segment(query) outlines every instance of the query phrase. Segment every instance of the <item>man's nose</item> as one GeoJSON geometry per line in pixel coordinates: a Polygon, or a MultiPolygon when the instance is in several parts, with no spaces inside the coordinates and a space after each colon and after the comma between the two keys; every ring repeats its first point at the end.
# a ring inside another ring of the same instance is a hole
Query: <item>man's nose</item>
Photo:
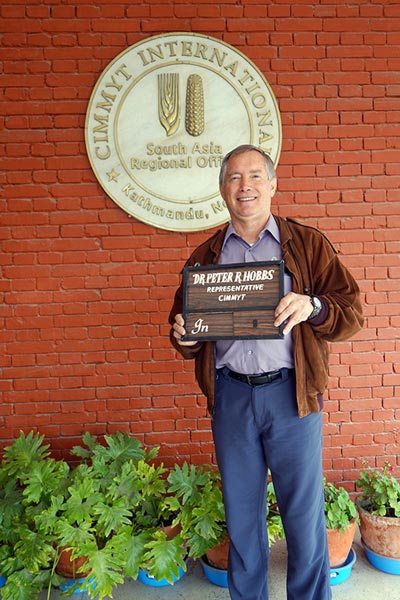
{"type": "Polygon", "coordinates": [[[241,181],[241,188],[242,190],[246,190],[250,188],[250,182],[249,178],[243,177],[241,181]]]}

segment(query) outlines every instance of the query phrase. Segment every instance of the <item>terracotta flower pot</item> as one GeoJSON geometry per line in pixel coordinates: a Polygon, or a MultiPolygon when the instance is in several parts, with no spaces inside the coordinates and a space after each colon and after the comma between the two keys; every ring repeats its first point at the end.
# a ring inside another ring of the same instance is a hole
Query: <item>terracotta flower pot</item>
{"type": "Polygon", "coordinates": [[[56,569],[57,573],[69,579],[73,579],[86,577],[90,571],[83,571],[82,568],[87,559],[85,557],[81,557],[71,561],[71,551],[66,550],[62,550],[60,556],[56,569]]]}
{"type": "Polygon", "coordinates": [[[230,541],[228,536],[222,543],[214,547],[206,552],[206,556],[211,566],[222,569],[226,570],[228,566],[228,561],[229,547],[230,541]]]}
{"type": "Polygon", "coordinates": [[[367,547],[375,553],[385,557],[396,559],[400,559],[400,518],[392,517],[386,517],[372,514],[363,507],[363,497],[359,496],[356,500],[356,503],[360,519],[360,529],[362,540],[367,547]]]}
{"type": "Polygon", "coordinates": [[[182,529],[181,525],[177,524],[179,525],[177,525],[173,527],[169,525],[163,527],[163,530],[167,537],[167,540],[172,540],[173,538],[181,533],[182,529]]]}
{"type": "Polygon", "coordinates": [[[356,528],[356,521],[354,518],[343,532],[338,529],[327,529],[328,546],[329,554],[330,566],[334,568],[343,565],[348,557],[354,539],[356,528]]]}

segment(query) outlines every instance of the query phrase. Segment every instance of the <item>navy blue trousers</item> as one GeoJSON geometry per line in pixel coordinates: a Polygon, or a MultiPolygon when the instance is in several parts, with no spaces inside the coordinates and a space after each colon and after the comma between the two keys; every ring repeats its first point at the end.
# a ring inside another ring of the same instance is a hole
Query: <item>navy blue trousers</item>
{"type": "Polygon", "coordinates": [[[331,600],[329,556],[327,546],[322,477],[322,413],[313,413],[301,420],[298,416],[295,395],[295,376],[293,370],[282,369],[282,378],[261,386],[252,386],[229,377],[227,369],[218,370],[216,384],[216,397],[212,425],[217,460],[221,475],[228,530],[231,539],[228,572],[229,591],[232,600],[268,600],[268,565],[269,555],[266,522],[266,485],[268,468],[270,469],[284,526],[288,552],[287,579],[287,600],[331,600]]]}

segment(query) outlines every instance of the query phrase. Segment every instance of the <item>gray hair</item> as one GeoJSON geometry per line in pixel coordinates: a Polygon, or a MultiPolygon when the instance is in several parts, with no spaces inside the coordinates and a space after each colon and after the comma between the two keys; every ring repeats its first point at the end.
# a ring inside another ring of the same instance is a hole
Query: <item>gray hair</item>
{"type": "Polygon", "coordinates": [[[276,173],[273,161],[272,161],[271,157],[260,148],[256,146],[249,144],[243,144],[245,145],[240,145],[229,152],[225,156],[222,162],[219,177],[219,185],[222,186],[224,182],[227,169],[227,165],[230,158],[237,155],[247,152],[252,151],[256,151],[264,158],[266,170],[268,177],[270,181],[276,177],[276,173]]]}

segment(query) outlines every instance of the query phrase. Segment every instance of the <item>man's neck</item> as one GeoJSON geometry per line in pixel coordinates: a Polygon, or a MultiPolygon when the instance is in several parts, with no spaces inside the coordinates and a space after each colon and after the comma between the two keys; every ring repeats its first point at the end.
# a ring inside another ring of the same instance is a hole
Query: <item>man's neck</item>
{"type": "Polygon", "coordinates": [[[240,237],[250,244],[255,243],[258,239],[261,232],[265,227],[269,219],[269,215],[268,218],[262,221],[258,220],[253,222],[249,221],[242,221],[232,220],[232,223],[236,231],[240,237]]]}

